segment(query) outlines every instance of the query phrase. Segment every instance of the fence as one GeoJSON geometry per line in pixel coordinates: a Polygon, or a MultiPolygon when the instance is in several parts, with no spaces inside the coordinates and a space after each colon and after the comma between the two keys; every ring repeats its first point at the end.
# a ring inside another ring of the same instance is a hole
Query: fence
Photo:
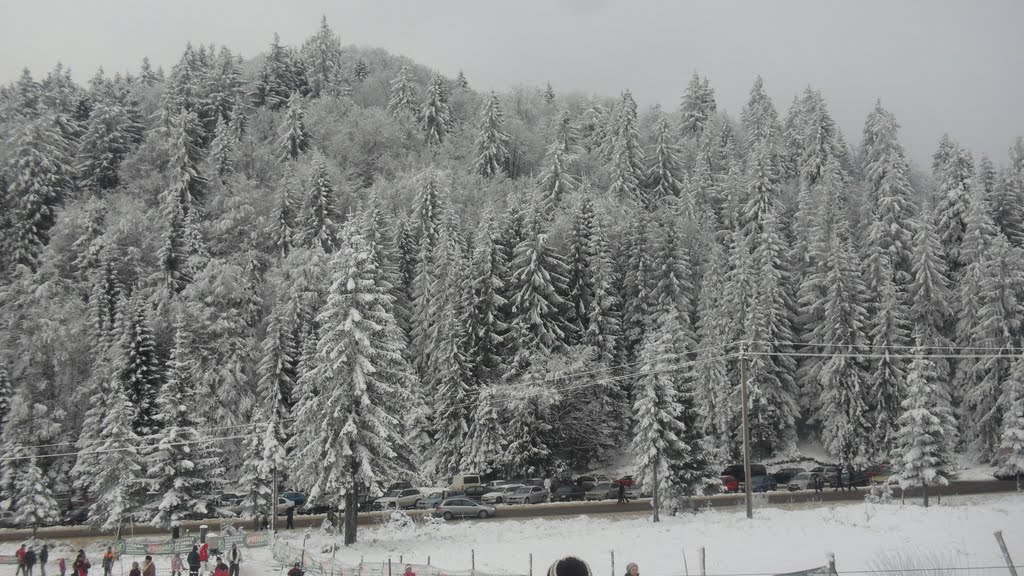
{"type": "MultiPolygon", "coordinates": [[[[193,536],[187,536],[176,539],[167,539],[155,542],[145,542],[133,540],[117,540],[118,555],[142,556],[147,555],[167,555],[175,553],[188,553],[199,540],[193,536]]],[[[261,531],[248,533],[213,536],[207,537],[207,542],[212,549],[226,550],[233,544],[248,548],[266,546],[270,544],[273,539],[271,531],[261,531]]]]}

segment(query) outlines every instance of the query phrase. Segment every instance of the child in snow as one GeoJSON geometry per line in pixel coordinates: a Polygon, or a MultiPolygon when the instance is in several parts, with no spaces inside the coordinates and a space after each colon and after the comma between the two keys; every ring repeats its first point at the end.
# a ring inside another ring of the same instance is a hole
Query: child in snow
{"type": "Polygon", "coordinates": [[[60,574],[60,576],[66,576],[66,561],[64,557],[61,557],[58,561],[58,567],[60,574]]]}

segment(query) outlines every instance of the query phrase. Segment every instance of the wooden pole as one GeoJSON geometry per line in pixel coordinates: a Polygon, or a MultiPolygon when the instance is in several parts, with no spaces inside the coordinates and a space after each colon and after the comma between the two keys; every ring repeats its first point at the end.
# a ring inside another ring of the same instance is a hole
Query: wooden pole
{"type": "Polygon", "coordinates": [[[388,559],[388,576],[392,576],[392,562],[390,556],[388,559]]]}
{"type": "Polygon", "coordinates": [[[1007,547],[1003,538],[1002,531],[994,531],[994,535],[1002,552],[1005,561],[1010,572],[1011,576],[1018,576],[1014,563],[1010,555],[1007,547]]]}
{"type": "Polygon", "coordinates": [[[533,556],[531,552],[529,555],[529,570],[528,574],[529,576],[533,576],[533,556]]]}
{"type": "Polygon", "coordinates": [[[471,549],[471,572],[475,572],[475,549],[471,549]]]}
{"type": "Polygon", "coordinates": [[[706,571],[705,548],[701,546],[698,550],[700,576],[706,576],[706,571]]]}
{"type": "Polygon", "coordinates": [[[614,550],[610,550],[611,562],[611,576],[615,576],[615,559],[614,550]]]}
{"type": "Polygon", "coordinates": [[[751,466],[751,444],[749,424],[748,405],[749,401],[748,396],[748,390],[746,360],[746,342],[740,342],[740,372],[741,387],[743,447],[744,468],[746,501],[746,515],[748,519],[752,519],[752,489],[751,466]]]}

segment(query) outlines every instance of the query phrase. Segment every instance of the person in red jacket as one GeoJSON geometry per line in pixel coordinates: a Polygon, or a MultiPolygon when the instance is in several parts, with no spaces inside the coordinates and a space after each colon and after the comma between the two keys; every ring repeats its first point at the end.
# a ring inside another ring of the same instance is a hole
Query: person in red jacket
{"type": "Polygon", "coordinates": [[[17,551],[16,555],[18,563],[18,567],[16,572],[16,576],[26,573],[26,565],[25,561],[26,553],[26,545],[23,543],[17,551]]]}
{"type": "Polygon", "coordinates": [[[212,576],[229,576],[229,569],[228,565],[224,563],[220,557],[216,557],[216,565],[212,576]]]}
{"type": "Polygon", "coordinates": [[[202,571],[204,574],[208,571],[209,549],[208,544],[204,542],[201,546],[199,550],[199,559],[201,563],[202,571]]]}

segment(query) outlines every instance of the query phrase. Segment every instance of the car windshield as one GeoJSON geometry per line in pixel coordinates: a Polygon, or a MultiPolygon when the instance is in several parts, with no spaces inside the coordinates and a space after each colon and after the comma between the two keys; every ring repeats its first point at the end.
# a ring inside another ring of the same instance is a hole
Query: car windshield
{"type": "Polygon", "coordinates": [[[401,492],[400,490],[393,490],[384,495],[387,497],[395,498],[400,496],[401,492]]]}
{"type": "Polygon", "coordinates": [[[429,494],[428,498],[442,498],[442,493],[440,492],[434,492],[429,494]]]}
{"type": "Polygon", "coordinates": [[[504,492],[513,492],[523,487],[520,485],[507,485],[509,486],[504,486],[499,489],[499,491],[504,492]]]}
{"type": "Polygon", "coordinates": [[[810,479],[810,474],[806,472],[801,472],[794,477],[793,480],[806,480],[810,479]]]}
{"type": "Polygon", "coordinates": [[[595,486],[594,490],[606,490],[610,489],[611,485],[611,483],[604,482],[599,484],[595,486]]]}
{"type": "Polygon", "coordinates": [[[527,486],[522,486],[524,487],[517,488],[514,493],[521,493],[525,494],[530,492],[532,488],[533,487],[527,486]]]}

